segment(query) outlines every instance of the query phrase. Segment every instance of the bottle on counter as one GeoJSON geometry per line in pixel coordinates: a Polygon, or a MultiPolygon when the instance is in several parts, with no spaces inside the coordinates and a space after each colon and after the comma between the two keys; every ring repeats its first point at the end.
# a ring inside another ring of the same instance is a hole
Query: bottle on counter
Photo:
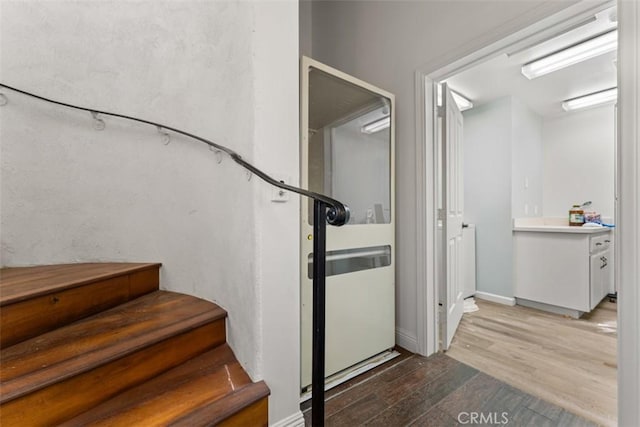
{"type": "Polygon", "coordinates": [[[581,205],[573,205],[573,206],[569,212],[569,225],[572,226],[582,226],[585,222],[584,210],[579,206],[581,205]]]}

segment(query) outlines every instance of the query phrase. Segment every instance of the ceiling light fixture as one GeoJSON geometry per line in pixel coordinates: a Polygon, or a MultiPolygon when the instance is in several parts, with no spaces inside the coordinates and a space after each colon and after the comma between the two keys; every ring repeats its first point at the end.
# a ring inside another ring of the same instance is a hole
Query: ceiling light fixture
{"type": "Polygon", "coordinates": [[[614,102],[617,100],[617,88],[613,88],[593,93],[579,97],[564,101],[562,104],[562,108],[566,111],[571,111],[591,107],[614,102]]]}
{"type": "Polygon", "coordinates": [[[372,134],[378,132],[382,130],[390,127],[391,120],[389,115],[380,119],[374,121],[363,126],[362,127],[361,132],[367,134],[372,134]]]}
{"type": "Polygon", "coordinates": [[[595,37],[552,54],[523,65],[521,69],[522,74],[530,80],[555,71],[600,55],[616,50],[618,35],[617,30],[613,30],[595,37]]]}

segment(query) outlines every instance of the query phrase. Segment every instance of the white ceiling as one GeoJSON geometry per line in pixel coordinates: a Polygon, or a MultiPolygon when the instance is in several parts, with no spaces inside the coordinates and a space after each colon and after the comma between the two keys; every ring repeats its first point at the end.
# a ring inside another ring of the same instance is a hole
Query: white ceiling
{"type": "Polygon", "coordinates": [[[599,14],[589,23],[546,42],[523,51],[514,53],[510,55],[504,54],[462,72],[446,80],[447,84],[455,91],[474,102],[474,108],[502,97],[510,95],[519,99],[544,118],[567,114],[561,107],[562,101],[616,86],[616,67],[614,63],[616,52],[605,54],[531,80],[521,74],[521,66],[533,59],[547,55],[559,49],[611,29],[615,27],[615,9],[610,9],[599,14]]]}

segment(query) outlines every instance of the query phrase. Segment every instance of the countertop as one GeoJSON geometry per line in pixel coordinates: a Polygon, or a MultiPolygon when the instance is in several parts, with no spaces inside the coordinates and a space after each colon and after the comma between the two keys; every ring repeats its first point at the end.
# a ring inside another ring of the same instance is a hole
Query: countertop
{"type": "Polygon", "coordinates": [[[588,234],[593,234],[610,232],[612,229],[608,227],[595,227],[569,226],[567,218],[543,217],[532,217],[530,218],[515,218],[513,221],[513,231],[536,232],[565,233],[588,234]]]}
{"type": "Polygon", "coordinates": [[[539,232],[568,233],[574,233],[591,234],[602,233],[611,231],[611,228],[607,227],[591,227],[571,226],[549,225],[530,225],[526,226],[514,226],[512,231],[539,232]]]}

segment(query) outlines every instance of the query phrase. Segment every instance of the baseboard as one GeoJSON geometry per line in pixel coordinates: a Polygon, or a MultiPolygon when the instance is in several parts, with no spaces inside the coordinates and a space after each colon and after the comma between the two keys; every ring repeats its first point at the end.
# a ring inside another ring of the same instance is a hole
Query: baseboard
{"type": "Polygon", "coordinates": [[[417,337],[409,333],[401,328],[396,328],[395,333],[396,345],[397,345],[413,353],[417,353],[418,349],[417,337]]]}
{"type": "Polygon", "coordinates": [[[304,417],[302,411],[297,411],[297,412],[275,423],[271,424],[272,427],[305,427],[305,422],[304,417]]]}
{"type": "Polygon", "coordinates": [[[486,300],[492,302],[510,306],[516,305],[516,300],[512,297],[507,297],[495,294],[479,291],[475,291],[475,297],[479,299],[486,300]]]}
{"type": "Polygon", "coordinates": [[[544,303],[537,302],[519,298],[516,299],[517,304],[523,306],[553,313],[578,319],[585,313],[578,310],[566,308],[544,303]]]}

